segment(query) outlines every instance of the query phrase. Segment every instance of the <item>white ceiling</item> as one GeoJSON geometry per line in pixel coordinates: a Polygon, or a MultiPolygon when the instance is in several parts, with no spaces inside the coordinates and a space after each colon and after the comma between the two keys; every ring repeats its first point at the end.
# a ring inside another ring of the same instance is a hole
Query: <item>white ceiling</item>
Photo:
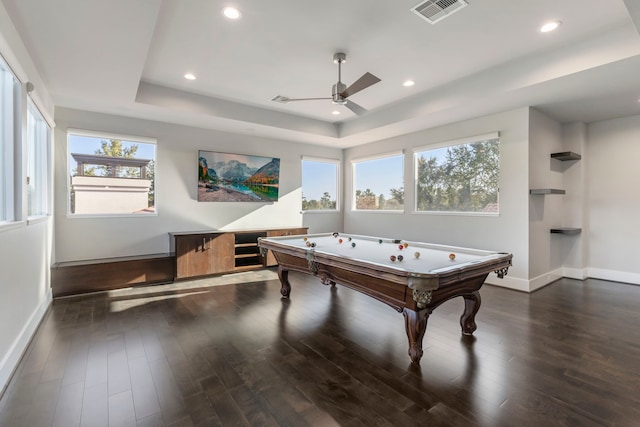
{"type": "Polygon", "coordinates": [[[562,122],[581,121],[589,122],[640,113],[640,0],[468,0],[468,6],[433,26],[410,11],[417,0],[325,0],[312,2],[296,0],[56,0],[2,0],[32,57],[56,105],[61,106],[343,148],[530,104],[562,122]],[[348,85],[368,71],[383,80],[350,98],[370,111],[360,117],[328,100],[280,104],[270,100],[275,95],[294,97],[329,97],[337,76],[337,66],[331,61],[334,52],[345,52],[348,58],[342,69],[342,81],[348,85]],[[555,33],[541,34],[536,28],[551,18],[564,23],[555,33]],[[220,10],[229,4],[240,8],[243,17],[237,21],[226,20],[220,10]],[[408,77],[417,83],[409,89],[401,85],[408,77]],[[188,71],[198,78],[189,82],[182,77],[188,71]]]}

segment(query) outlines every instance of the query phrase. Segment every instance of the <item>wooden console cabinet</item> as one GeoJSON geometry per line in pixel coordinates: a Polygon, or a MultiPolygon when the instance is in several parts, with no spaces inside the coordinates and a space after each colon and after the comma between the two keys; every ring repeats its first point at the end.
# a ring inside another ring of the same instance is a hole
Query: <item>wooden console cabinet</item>
{"type": "Polygon", "coordinates": [[[204,276],[257,269],[277,265],[275,258],[270,252],[264,258],[260,253],[258,245],[258,238],[262,237],[307,234],[308,228],[304,227],[249,230],[219,231],[185,232],[170,233],[172,251],[175,255],[175,280],[204,276]]]}

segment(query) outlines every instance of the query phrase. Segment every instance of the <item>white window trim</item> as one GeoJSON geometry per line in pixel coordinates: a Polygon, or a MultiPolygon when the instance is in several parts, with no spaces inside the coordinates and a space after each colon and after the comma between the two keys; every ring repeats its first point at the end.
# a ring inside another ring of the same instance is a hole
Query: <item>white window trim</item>
{"type": "Polygon", "coordinates": [[[65,177],[68,177],[69,171],[69,159],[70,155],[69,148],[69,136],[73,135],[97,138],[124,140],[130,142],[138,142],[156,145],[154,162],[155,160],[154,182],[155,186],[154,191],[156,192],[154,196],[154,212],[150,212],[142,214],[127,213],[107,214],[79,214],[71,213],[70,197],[71,189],[70,183],[68,179],[66,185],[66,218],[71,219],[113,218],[150,218],[158,216],[158,195],[157,191],[158,173],[158,160],[157,139],[152,137],[147,137],[92,130],[72,128],[67,128],[66,134],[65,161],[65,177]]]}
{"type": "Polygon", "coordinates": [[[417,154],[421,152],[442,148],[484,141],[492,139],[496,139],[500,140],[500,131],[461,138],[453,140],[444,141],[424,146],[414,148],[412,157],[413,179],[413,192],[414,194],[413,207],[410,213],[418,215],[463,216],[494,217],[500,217],[500,211],[496,212],[475,212],[453,211],[425,211],[417,209],[418,200],[417,195],[417,172],[417,154]]]}
{"type": "Polygon", "coordinates": [[[403,178],[403,187],[405,187],[404,183],[405,179],[405,168],[406,166],[405,149],[390,152],[352,159],[350,160],[351,166],[351,173],[352,177],[351,186],[351,212],[364,213],[377,213],[398,214],[402,214],[406,213],[406,198],[402,210],[360,209],[356,209],[355,190],[355,183],[356,181],[354,164],[359,163],[376,160],[398,156],[403,156],[403,166],[402,170],[403,178]]]}
{"type": "MultiPolygon", "coordinates": [[[[42,218],[46,218],[52,216],[52,206],[53,198],[52,194],[53,190],[53,167],[52,142],[53,128],[51,124],[47,119],[38,105],[31,96],[27,96],[27,106],[25,110],[26,113],[31,105],[40,114],[40,118],[43,120],[47,127],[47,131],[44,155],[46,158],[45,162],[46,164],[45,191],[45,197],[44,202],[45,204],[44,213],[29,216],[27,212],[27,225],[34,224],[42,221],[42,218]]],[[[25,138],[25,146],[28,150],[29,144],[25,138]]],[[[27,153],[27,161],[31,153],[27,153]]],[[[27,131],[24,138],[28,135],[27,131]]]]}
{"type": "Polygon", "coordinates": [[[336,209],[323,209],[305,210],[301,210],[301,214],[334,214],[341,211],[341,190],[342,186],[341,171],[341,160],[337,159],[323,158],[307,156],[301,156],[301,166],[303,161],[309,161],[333,164],[336,166],[336,209]]]}

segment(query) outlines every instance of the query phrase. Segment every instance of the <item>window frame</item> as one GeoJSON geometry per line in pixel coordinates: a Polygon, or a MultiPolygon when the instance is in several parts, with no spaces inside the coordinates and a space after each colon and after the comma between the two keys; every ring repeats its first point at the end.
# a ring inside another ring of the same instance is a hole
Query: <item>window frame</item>
{"type": "Polygon", "coordinates": [[[51,154],[51,142],[52,128],[32,98],[28,97],[27,102],[26,115],[27,129],[25,141],[26,145],[26,153],[27,161],[26,165],[27,211],[27,222],[32,223],[40,218],[51,217],[51,183],[52,179],[51,154]],[[29,115],[31,114],[39,122],[43,124],[45,128],[44,140],[41,141],[31,140],[32,134],[29,124],[29,115]],[[36,190],[38,191],[39,205],[42,207],[39,212],[33,213],[29,212],[29,207],[31,203],[31,199],[29,193],[29,187],[33,178],[37,179],[36,190]],[[36,169],[41,168],[42,172],[34,177],[30,177],[30,164],[34,151],[36,154],[36,169]]]}
{"type": "Polygon", "coordinates": [[[158,167],[158,146],[156,138],[133,135],[129,135],[112,132],[97,131],[84,129],[68,128],[66,132],[67,136],[66,141],[66,156],[65,160],[66,164],[65,172],[66,186],[66,217],[71,219],[100,218],[149,218],[158,216],[158,190],[157,185],[158,167]],[[109,140],[113,139],[137,143],[150,144],[154,145],[154,177],[153,181],[154,197],[154,212],[136,213],[75,213],[71,212],[71,191],[72,189],[70,177],[70,158],[71,154],[70,147],[70,137],[73,135],[83,137],[97,138],[109,140]]]}
{"type": "MultiPolygon", "coordinates": [[[[413,161],[413,186],[414,200],[412,214],[425,215],[467,216],[496,217],[500,215],[499,200],[500,176],[498,179],[498,212],[460,211],[446,211],[424,210],[418,210],[418,170],[417,161],[419,153],[426,151],[461,145],[470,144],[487,140],[496,139],[500,145],[500,132],[491,132],[483,134],[451,140],[444,141],[424,146],[417,147],[413,149],[412,157],[413,161]]],[[[499,162],[501,156],[499,154],[499,162]]],[[[501,168],[499,166],[499,174],[501,168]]]]}
{"type": "MultiPolygon", "coordinates": [[[[2,199],[0,203],[0,231],[12,229],[23,224],[21,204],[21,180],[17,178],[21,170],[20,163],[22,158],[21,149],[22,127],[21,123],[22,117],[22,85],[16,74],[0,54],[0,65],[7,74],[12,77],[12,87],[6,91],[11,94],[11,99],[4,100],[0,99],[0,102],[7,102],[7,111],[12,112],[5,121],[9,126],[5,135],[0,135],[3,142],[0,146],[0,164],[3,175],[0,181],[0,195],[2,199]]],[[[0,121],[6,119],[1,116],[0,121]]]]}
{"type": "Polygon", "coordinates": [[[394,150],[396,151],[387,152],[374,155],[356,158],[350,160],[351,168],[351,211],[361,213],[371,213],[375,212],[380,213],[403,214],[406,212],[406,198],[401,209],[357,209],[356,200],[356,164],[366,162],[384,159],[394,157],[399,157],[402,159],[401,174],[401,181],[403,190],[406,186],[405,180],[406,178],[405,173],[406,161],[405,150],[394,150]]]}
{"type": "Polygon", "coordinates": [[[341,173],[341,160],[317,157],[306,156],[302,156],[301,161],[301,197],[304,192],[303,179],[303,172],[304,162],[307,161],[311,162],[333,164],[336,168],[336,180],[335,197],[336,205],[335,209],[311,209],[303,210],[301,206],[301,211],[303,214],[310,213],[335,213],[341,211],[341,190],[342,186],[341,173]]]}

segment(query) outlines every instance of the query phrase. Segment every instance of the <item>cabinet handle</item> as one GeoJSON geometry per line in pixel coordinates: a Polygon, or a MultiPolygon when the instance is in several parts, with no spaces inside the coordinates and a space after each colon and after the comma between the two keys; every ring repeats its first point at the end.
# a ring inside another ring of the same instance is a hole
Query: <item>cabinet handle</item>
{"type": "Polygon", "coordinates": [[[207,238],[203,237],[202,249],[203,251],[207,249],[206,246],[206,239],[207,238]]]}

